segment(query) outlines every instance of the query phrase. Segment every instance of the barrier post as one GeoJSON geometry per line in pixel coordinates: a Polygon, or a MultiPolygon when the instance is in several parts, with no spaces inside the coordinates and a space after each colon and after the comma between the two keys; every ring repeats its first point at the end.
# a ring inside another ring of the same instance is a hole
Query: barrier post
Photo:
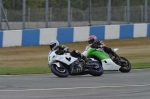
{"type": "Polygon", "coordinates": [[[48,28],[48,14],[49,2],[50,1],[46,0],[46,2],[45,7],[46,5],[45,10],[45,15],[46,13],[45,18],[45,27],[48,28]]]}
{"type": "Polygon", "coordinates": [[[91,8],[92,4],[91,0],[89,0],[89,26],[91,26],[91,8]]]}
{"type": "Polygon", "coordinates": [[[25,23],[26,19],[25,21],[26,13],[26,0],[23,0],[23,14],[22,14],[23,26],[22,28],[25,29],[25,23]]]}
{"type": "Polygon", "coordinates": [[[0,30],[2,30],[2,0],[0,0],[0,30]]]}
{"type": "Polygon", "coordinates": [[[130,21],[130,0],[127,0],[127,22],[129,25],[130,21]]]}
{"type": "Polygon", "coordinates": [[[109,0],[108,3],[108,13],[107,18],[109,26],[111,23],[111,0],[109,0]]]}
{"type": "Polygon", "coordinates": [[[145,18],[144,19],[145,23],[147,23],[148,13],[147,15],[148,9],[147,5],[148,7],[148,2],[149,1],[145,0],[145,8],[144,6],[145,10],[144,8],[145,12],[144,10],[145,14],[145,18]]]}
{"type": "Polygon", "coordinates": [[[71,27],[71,4],[70,0],[68,0],[68,27],[71,27]]]}

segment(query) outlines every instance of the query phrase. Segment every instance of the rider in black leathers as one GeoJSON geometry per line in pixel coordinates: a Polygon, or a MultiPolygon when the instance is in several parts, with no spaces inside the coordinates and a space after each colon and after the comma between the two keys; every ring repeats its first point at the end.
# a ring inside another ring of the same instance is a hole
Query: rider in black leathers
{"type": "Polygon", "coordinates": [[[110,48],[105,46],[104,42],[97,39],[98,38],[94,35],[90,35],[92,36],[89,36],[88,41],[89,44],[91,44],[91,47],[94,48],[101,48],[107,53],[110,55],[111,54],[113,56],[117,56],[117,54],[110,48]]]}
{"type": "MultiPolygon", "coordinates": [[[[63,54],[68,52],[68,53],[72,54],[70,55],[79,59],[79,61],[83,60],[84,64],[87,60],[87,58],[79,52],[76,50],[74,50],[70,52],[69,49],[67,46],[62,45],[60,46],[58,41],[57,40],[53,40],[50,42],[50,46],[49,44],[51,51],[57,50],[56,51],[55,53],[59,55],[63,55],[63,54]]],[[[71,66],[71,74],[72,73],[74,72],[72,70],[74,70],[75,69],[76,70],[79,70],[76,72],[81,72],[82,71],[82,67],[81,67],[77,65],[76,66],[72,66],[74,67],[71,66]],[[73,69],[72,68],[74,68],[73,69]]]]}
{"type": "Polygon", "coordinates": [[[70,53],[71,55],[71,56],[82,59],[86,61],[86,57],[79,52],[77,51],[79,50],[74,50],[70,52],[68,47],[64,45],[62,45],[60,46],[58,41],[57,40],[53,40],[51,41],[49,46],[50,46],[51,51],[56,50],[56,52],[55,53],[59,55],[61,55],[65,53],[66,52],[70,53]]]}

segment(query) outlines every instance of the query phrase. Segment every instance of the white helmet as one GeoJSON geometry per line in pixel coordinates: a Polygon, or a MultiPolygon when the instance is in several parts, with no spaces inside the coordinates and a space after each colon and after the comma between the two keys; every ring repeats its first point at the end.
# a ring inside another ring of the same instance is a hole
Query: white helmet
{"type": "Polygon", "coordinates": [[[57,40],[53,40],[49,43],[51,44],[49,45],[51,50],[54,50],[58,45],[59,47],[59,42],[57,40]]]}

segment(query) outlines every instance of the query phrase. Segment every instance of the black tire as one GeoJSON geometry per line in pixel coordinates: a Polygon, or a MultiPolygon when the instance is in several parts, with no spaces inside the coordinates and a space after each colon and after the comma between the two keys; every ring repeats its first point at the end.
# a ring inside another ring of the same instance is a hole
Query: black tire
{"type": "Polygon", "coordinates": [[[67,68],[63,66],[61,66],[61,68],[56,66],[55,64],[52,64],[50,68],[51,68],[52,73],[59,77],[67,77],[69,74],[69,72],[67,68]]]}
{"type": "Polygon", "coordinates": [[[127,65],[122,65],[120,69],[118,70],[123,73],[127,73],[130,72],[131,68],[131,64],[130,63],[126,58],[122,57],[119,57],[122,59],[126,61],[127,63],[127,65]]]}
{"type": "Polygon", "coordinates": [[[92,66],[89,68],[90,72],[91,75],[94,76],[101,76],[103,73],[103,69],[102,65],[98,62],[95,62],[98,64],[99,68],[97,69],[96,69],[92,66]]]}

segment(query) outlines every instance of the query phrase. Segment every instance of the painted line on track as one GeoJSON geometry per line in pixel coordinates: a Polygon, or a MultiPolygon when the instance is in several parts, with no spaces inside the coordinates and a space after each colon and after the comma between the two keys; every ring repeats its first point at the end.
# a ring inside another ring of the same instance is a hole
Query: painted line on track
{"type": "Polygon", "coordinates": [[[142,85],[129,85],[115,86],[102,86],[88,87],[78,87],[64,88],[56,88],[42,89],[29,89],[15,90],[0,90],[0,92],[24,92],[27,91],[25,92],[30,91],[47,91],[60,90],[67,90],[80,89],[93,89],[106,88],[119,88],[132,87],[145,87],[150,86],[150,84],[146,84],[142,85]]]}

